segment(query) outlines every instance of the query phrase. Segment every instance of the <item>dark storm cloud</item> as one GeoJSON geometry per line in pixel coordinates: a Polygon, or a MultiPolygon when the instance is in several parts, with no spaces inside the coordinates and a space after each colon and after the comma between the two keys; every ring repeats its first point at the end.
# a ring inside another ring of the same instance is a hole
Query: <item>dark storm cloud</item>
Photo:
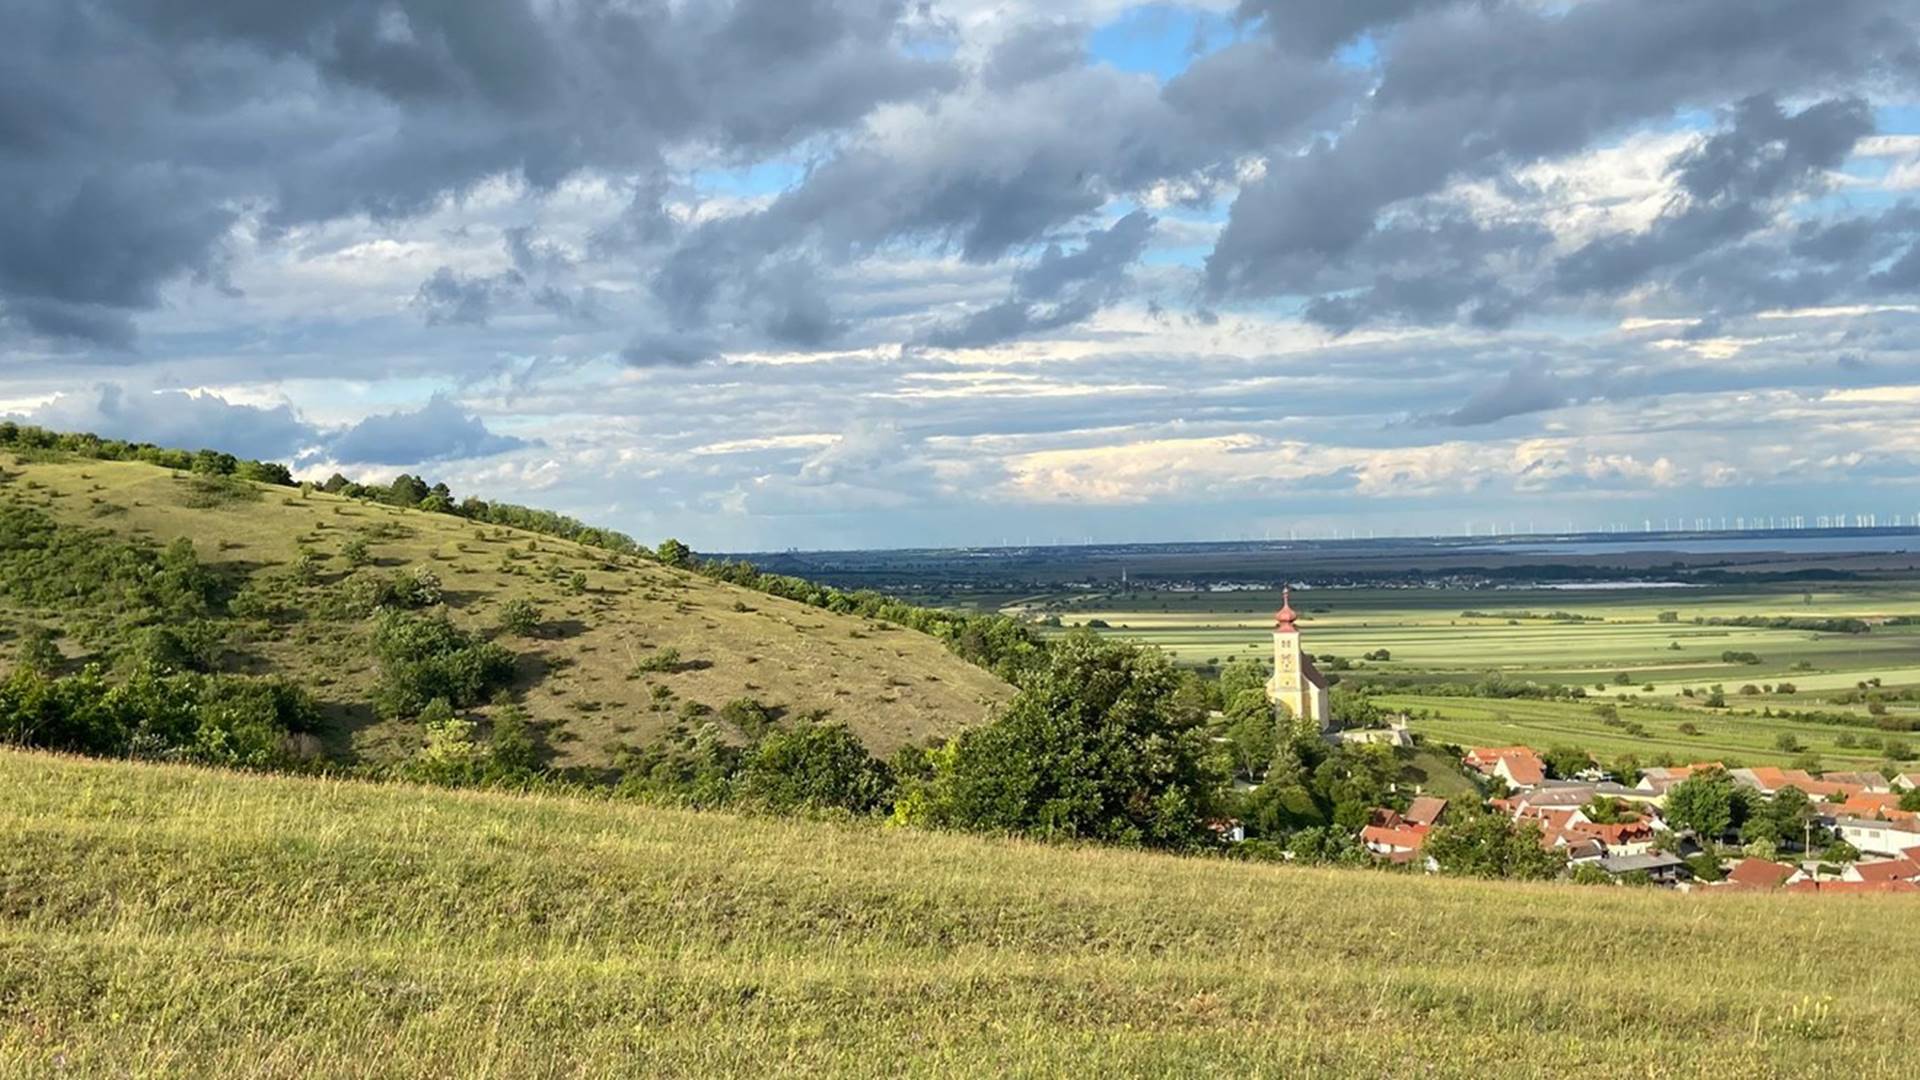
{"type": "Polygon", "coordinates": [[[317,457],[342,463],[401,465],[491,456],[535,445],[527,440],[494,433],[478,418],[447,397],[437,395],[419,409],[371,416],[332,436],[317,457]]]}
{"type": "MultiPolygon", "coordinates": [[[[155,307],[162,285],[186,275],[217,278],[223,239],[241,210],[258,210],[271,228],[351,215],[406,217],[490,177],[508,175],[544,189],[589,166],[623,173],[654,168],[669,147],[704,142],[743,156],[769,153],[857,120],[877,105],[953,85],[952,63],[917,55],[900,45],[905,6],[898,0],[737,0],[729,5],[599,0],[557,5],[521,0],[320,0],[264,5],[246,0],[27,0],[11,6],[0,44],[0,307],[9,321],[38,334],[123,345],[133,340],[132,315],[155,307]]],[[[456,300],[452,312],[478,313],[479,306],[456,300]]]]}
{"type": "MultiPolygon", "coordinates": [[[[1505,169],[1580,150],[1628,125],[1764,93],[1790,94],[1839,82],[1884,76],[1909,80],[1919,58],[1911,10],[1885,0],[1593,0],[1560,11],[1498,1],[1434,6],[1398,24],[1384,45],[1380,86],[1350,129],[1302,155],[1274,159],[1265,177],[1240,193],[1207,267],[1209,287],[1216,295],[1254,297],[1300,292],[1328,266],[1337,266],[1376,229],[1390,207],[1434,193],[1456,179],[1502,174],[1505,169]]],[[[1698,180],[1711,184],[1715,162],[1702,162],[1698,180]]]]}

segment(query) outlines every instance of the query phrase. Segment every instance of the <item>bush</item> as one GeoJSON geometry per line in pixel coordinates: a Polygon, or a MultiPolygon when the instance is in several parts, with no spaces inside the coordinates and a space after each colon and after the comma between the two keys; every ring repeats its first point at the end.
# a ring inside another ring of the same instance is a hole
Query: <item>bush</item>
{"type": "Polygon", "coordinates": [[[789,731],[772,731],[746,756],[734,783],[737,800],[779,812],[836,809],[862,814],[885,808],[889,803],[893,780],[886,766],[872,758],[857,737],[841,723],[809,721],[789,731]]]}
{"type": "Polygon", "coordinates": [[[500,625],[503,632],[519,636],[531,636],[541,624],[541,612],[537,606],[525,598],[515,598],[502,605],[500,616],[501,621],[500,625]]]}
{"type": "Polygon", "coordinates": [[[259,767],[284,761],[288,734],[316,731],[320,712],[305,692],[283,680],[141,671],[114,685],[94,666],[76,675],[58,679],[22,667],[0,686],[0,743],[107,756],[135,756],[259,767]]]}
{"type": "Polygon", "coordinates": [[[373,648],[382,670],[375,703],[385,716],[415,716],[435,699],[443,699],[455,708],[469,707],[485,701],[494,689],[503,686],[513,677],[514,654],[496,644],[482,641],[452,625],[444,615],[426,616],[390,609],[383,612],[374,630],[373,648]]]}
{"type": "Polygon", "coordinates": [[[774,723],[773,714],[762,704],[752,697],[742,697],[728,702],[720,709],[719,718],[736,729],[751,742],[756,742],[766,735],[774,723]]]}

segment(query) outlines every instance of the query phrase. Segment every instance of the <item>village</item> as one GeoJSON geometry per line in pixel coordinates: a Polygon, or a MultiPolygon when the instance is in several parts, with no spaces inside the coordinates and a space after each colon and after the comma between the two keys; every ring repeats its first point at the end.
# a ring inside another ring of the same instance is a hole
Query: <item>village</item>
{"type": "MultiPolygon", "coordinates": [[[[1595,769],[1570,778],[1551,778],[1540,754],[1526,746],[1470,748],[1461,761],[1495,792],[1477,809],[1503,815],[1536,832],[1541,847],[1564,857],[1570,878],[1581,881],[1655,885],[1685,890],[1701,888],[1831,893],[1920,891],[1920,812],[1900,808],[1904,795],[1920,790],[1920,771],[1886,777],[1870,772],[1811,773],[1778,767],[1726,768],[1717,763],[1647,768],[1631,787],[1595,769]],[[1720,829],[1698,827],[1699,804],[1711,807],[1715,795],[1723,796],[1720,829]],[[1737,801],[1749,807],[1749,820],[1763,825],[1736,833],[1727,808],[1737,801]],[[1782,820],[1799,823],[1798,835],[1779,835],[1782,820]],[[1686,812],[1669,805],[1685,800],[1686,812]],[[1719,855],[1731,845],[1737,856],[1719,855]]],[[[1467,810],[1446,799],[1416,794],[1403,812],[1379,807],[1360,835],[1365,848],[1379,861],[1437,872],[1441,868],[1425,850],[1430,834],[1467,810]]]]}
{"type": "MultiPolygon", "coordinates": [[[[1566,876],[1577,882],[1650,885],[1685,890],[1708,888],[1830,893],[1920,892],[1920,771],[1891,774],[1861,771],[1814,773],[1797,768],[1729,766],[1720,762],[1646,767],[1630,778],[1613,775],[1590,764],[1559,777],[1535,748],[1516,746],[1466,748],[1459,762],[1485,796],[1478,807],[1416,791],[1403,809],[1374,807],[1359,841],[1377,862],[1431,872],[1447,869],[1427,848],[1434,832],[1474,813],[1500,814],[1549,853],[1563,858],[1566,876]]],[[[1339,730],[1333,718],[1328,682],[1305,649],[1290,593],[1285,592],[1273,628],[1273,672],[1266,695],[1280,715],[1300,718],[1333,743],[1381,744],[1403,750],[1417,742],[1403,721],[1381,728],[1339,730]]]]}

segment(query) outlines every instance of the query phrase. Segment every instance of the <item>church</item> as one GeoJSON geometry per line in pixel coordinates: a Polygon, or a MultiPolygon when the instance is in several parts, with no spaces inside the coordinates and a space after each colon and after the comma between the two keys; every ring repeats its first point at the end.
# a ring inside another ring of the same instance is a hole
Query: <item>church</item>
{"type": "Polygon", "coordinates": [[[1303,651],[1295,613],[1290,604],[1290,588],[1283,591],[1283,606],[1275,615],[1273,674],[1266,686],[1268,699],[1296,721],[1310,722],[1323,733],[1332,726],[1327,680],[1315,667],[1310,656],[1303,651]]]}

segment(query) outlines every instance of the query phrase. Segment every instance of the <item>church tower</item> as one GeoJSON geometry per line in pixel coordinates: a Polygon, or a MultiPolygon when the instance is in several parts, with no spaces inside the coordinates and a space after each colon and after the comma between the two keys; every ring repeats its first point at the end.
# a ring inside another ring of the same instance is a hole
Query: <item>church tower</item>
{"type": "Polygon", "coordinates": [[[1283,607],[1276,613],[1274,631],[1274,674],[1266,686],[1269,701],[1284,708],[1292,719],[1302,727],[1310,723],[1315,730],[1326,731],[1330,725],[1331,719],[1326,679],[1316,670],[1310,657],[1302,648],[1300,632],[1295,622],[1296,614],[1290,605],[1290,589],[1283,590],[1283,607]]]}

